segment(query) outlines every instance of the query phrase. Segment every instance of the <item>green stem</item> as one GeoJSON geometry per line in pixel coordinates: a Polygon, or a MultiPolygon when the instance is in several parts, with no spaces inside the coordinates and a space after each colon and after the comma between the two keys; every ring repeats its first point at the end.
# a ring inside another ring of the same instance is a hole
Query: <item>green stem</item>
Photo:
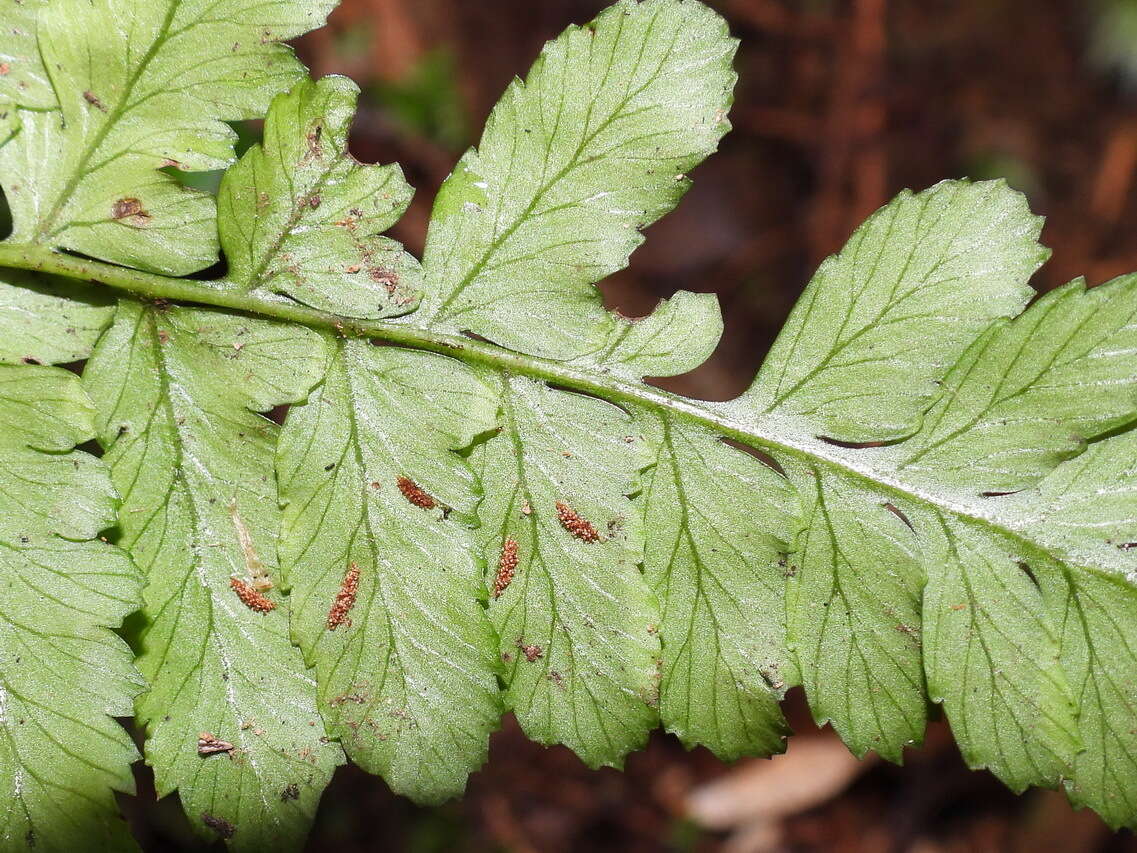
{"type": "MultiPolygon", "coordinates": [[[[827,444],[807,435],[792,434],[760,417],[747,415],[737,407],[685,398],[633,380],[612,376],[594,365],[576,365],[517,353],[461,335],[420,328],[403,321],[359,320],[309,308],[282,297],[242,290],[223,280],[209,282],[172,278],[63,254],[40,246],[0,243],[0,266],[43,272],[104,285],[148,299],[177,301],[235,310],[333,332],[344,337],[364,337],[456,357],[465,362],[531,378],[635,408],[645,408],[663,415],[679,414],[728,438],[761,450],[792,455],[814,464],[822,464],[902,500],[916,501],[969,518],[980,525],[1019,539],[1013,526],[991,519],[989,510],[966,499],[957,499],[926,491],[896,476],[894,472],[877,469],[865,454],[827,444]]],[[[1037,547],[1025,539],[1023,545],[1037,547]]]]}
{"type": "Polygon", "coordinates": [[[671,411],[680,410],[696,420],[741,441],[752,443],[756,438],[707,404],[685,398],[643,384],[603,374],[593,366],[577,366],[514,352],[461,335],[432,331],[397,321],[359,320],[309,308],[281,297],[242,290],[223,280],[208,282],[168,277],[72,256],[36,246],[0,243],[0,267],[18,268],[79,279],[125,291],[147,299],[185,302],[230,309],[330,331],[346,337],[366,337],[457,357],[464,361],[523,375],[623,403],[671,411]]]}

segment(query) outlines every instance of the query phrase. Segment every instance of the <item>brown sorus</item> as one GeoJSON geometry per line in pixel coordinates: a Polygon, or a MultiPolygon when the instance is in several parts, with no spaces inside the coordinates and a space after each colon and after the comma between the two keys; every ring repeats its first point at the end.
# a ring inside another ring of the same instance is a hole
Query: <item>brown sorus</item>
{"type": "Polygon", "coordinates": [[[516,642],[517,648],[525,655],[527,662],[534,662],[543,656],[543,650],[539,645],[533,644],[528,644],[524,643],[523,639],[519,638],[516,642]]]}
{"type": "Polygon", "coordinates": [[[424,509],[433,509],[437,504],[434,498],[411,479],[405,476],[399,476],[397,479],[397,485],[400,491],[407,500],[414,505],[424,509]]]}
{"type": "Polygon", "coordinates": [[[111,210],[112,217],[116,220],[126,220],[135,225],[147,225],[151,219],[150,213],[144,209],[140,200],[134,197],[123,197],[113,202],[111,210]]]}
{"type": "Polygon", "coordinates": [[[563,501],[556,501],[556,507],[559,521],[564,529],[582,541],[592,543],[600,541],[600,536],[596,529],[590,522],[583,518],[563,501]]]}
{"type": "Polygon", "coordinates": [[[222,818],[216,817],[206,812],[202,812],[201,819],[206,826],[216,832],[221,838],[226,839],[232,838],[236,830],[233,824],[222,818]]]}
{"type": "Polygon", "coordinates": [[[360,576],[360,571],[357,563],[351,562],[327,616],[327,629],[333,631],[345,624],[350,628],[352,623],[348,614],[355,604],[360,576]]]}
{"type": "Polygon", "coordinates": [[[506,589],[513,579],[518,563],[518,542],[511,536],[506,539],[503,545],[499,561],[499,565],[493,588],[493,598],[498,598],[506,589]]]}
{"type": "Polygon", "coordinates": [[[218,753],[232,753],[235,747],[231,743],[221,740],[211,733],[203,732],[199,734],[197,745],[197,752],[199,756],[206,756],[218,753]]]}
{"type": "Polygon", "coordinates": [[[266,613],[276,609],[276,603],[271,600],[244,581],[235,577],[230,577],[230,583],[231,587],[240,599],[248,608],[257,612],[266,613]]]}
{"type": "Polygon", "coordinates": [[[103,112],[107,112],[107,108],[97,96],[90,90],[83,91],[83,97],[86,102],[103,112]]]}

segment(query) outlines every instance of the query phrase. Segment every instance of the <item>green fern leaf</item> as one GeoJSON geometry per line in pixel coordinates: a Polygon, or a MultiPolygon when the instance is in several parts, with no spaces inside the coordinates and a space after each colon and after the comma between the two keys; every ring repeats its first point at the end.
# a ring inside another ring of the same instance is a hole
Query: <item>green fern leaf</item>
{"type": "Polygon", "coordinates": [[[110,716],[129,716],[132,698],[144,688],[127,647],[111,630],[139,605],[141,578],[125,554],[95,537],[116,522],[117,498],[102,462],[72,447],[92,438],[94,410],[75,375],[58,368],[0,365],[0,646],[0,849],[21,849],[122,851],[136,849],[114,803],[113,791],[134,792],[130,765],[138,755],[128,734],[110,716]]]}
{"type": "Polygon", "coordinates": [[[362,166],[347,154],[347,139],[358,89],[346,78],[328,77],[318,82],[304,81],[274,101],[266,120],[265,145],[253,149],[225,174],[220,187],[218,224],[231,280],[245,290],[259,289],[288,295],[309,305],[352,317],[386,317],[406,313],[416,308],[422,279],[419,265],[397,242],[376,235],[397,222],[413,196],[398,166],[362,166]]]}
{"type": "Polygon", "coordinates": [[[40,10],[47,5],[47,0],[10,0],[4,5],[3,18],[6,27],[4,45],[0,49],[0,59],[4,72],[0,77],[0,102],[14,104],[36,109],[50,109],[56,106],[55,96],[38,50],[36,36],[37,18],[40,10]]]}
{"type": "MultiPolygon", "coordinates": [[[[153,689],[136,704],[162,794],[177,788],[198,831],[241,848],[296,847],[342,749],[397,790],[428,803],[460,793],[505,708],[536,741],[569,745],[589,766],[617,765],[659,725],[726,758],[779,751],[787,728],[777,705],[787,687],[803,684],[816,719],[831,723],[858,756],[871,750],[897,762],[924,734],[929,700],[942,703],[965,758],[1014,787],[1061,785],[1115,826],[1137,826],[1137,471],[1134,454],[1137,275],[1089,290],[1077,282],[1035,301],[1027,280],[1047,257],[1025,199],[999,182],[952,181],[898,197],[871,217],[817,273],[748,393],[724,404],[681,399],[642,381],[696,368],[716,346],[723,324],[714,298],[681,292],[639,321],[606,312],[592,284],[625,265],[644,228],[673,207],[728,125],[734,44],[718,16],[694,0],[624,0],[550,43],[524,82],[514,82],[436,200],[423,267],[383,236],[411,199],[398,167],[355,164],[345,148],[356,92],[346,80],[303,81],[276,39],[308,25],[299,3],[227,1],[207,16],[197,3],[101,1],[69,19],[52,3],[7,10],[19,72],[2,86],[0,172],[18,224],[0,259],[15,269],[0,286],[4,360],[82,358],[102,334],[83,376],[98,406],[98,437],[121,493],[120,540],[147,575],[140,665],[153,689]],[[156,170],[170,156],[187,169],[222,166],[231,158],[230,136],[217,120],[254,114],[271,102],[264,140],[223,178],[217,228],[230,273],[212,283],[150,274],[195,272],[216,258],[210,199],[179,191],[156,170]],[[100,281],[135,294],[111,309],[56,278],[100,281]],[[58,108],[38,101],[36,57],[44,57],[58,108]],[[291,404],[282,433],[260,413],[291,404]],[[58,253],[60,247],[134,266],[136,270],[58,253]],[[108,19],[139,24],[109,35],[108,19]],[[173,73],[190,84],[170,94],[173,73]]],[[[20,472],[59,462],[23,446],[43,425],[13,409],[20,472]]],[[[103,756],[99,820],[110,820],[104,803],[130,755],[103,756]]],[[[108,521],[104,509],[83,520],[83,545],[108,521]]],[[[53,449],[65,451],[83,436],[71,428],[53,449]]],[[[99,503],[76,501],[77,519],[99,503]]]]}
{"type": "Polygon", "coordinates": [[[0,362],[54,364],[79,361],[89,356],[102,331],[110,324],[114,311],[114,302],[107,294],[65,279],[12,270],[6,273],[0,283],[0,319],[4,332],[0,339],[0,362]]]}
{"type": "Polygon", "coordinates": [[[54,101],[46,104],[41,84],[0,92],[16,110],[17,138],[0,149],[0,178],[14,216],[14,239],[73,250],[118,263],[174,274],[187,274],[211,265],[218,258],[213,198],[184,188],[173,177],[158,171],[164,166],[190,171],[223,168],[232,161],[235,133],[223,122],[262,116],[271,96],[295,83],[304,73],[282,41],[320,25],[335,0],[221,0],[98,0],[92,3],[44,2],[28,6],[7,2],[1,18],[6,29],[35,34],[34,50],[28,34],[14,41],[16,68],[35,66],[19,59],[39,55],[54,91],[54,101]]]}
{"type": "Polygon", "coordinates": [[[300,399],[319,376],[323,355],[318,336],[306,329],[191,308],[158,308],[124,300],[84,372],[84,381],[98,407],[98,437],[123,501],[120,513],[121,541],[147,576],[143,614],[147,619],[139,665],[151,688],[139,701],[136,714],[147,729],[146,759],[154,768],[159,795],[177,790],[195,829],[208,839],[226,838],[235,849],[298,848],[322,790],[342,756],[338,747],[327,742],[316,706],[316,686],[289,640],[288,600],[280,595],[275,540],[280,518],[273,466],[277,426],[257,413],[300,399]]]}
{"type": "Polygon", "coordinates": [[[565,743],[590,766],[620,766],[626,753],[642,746],[658,718],[658,605],[638,568],[643,548],[641,521],[629,496],[639,491],[638,474],[649,462],[643,437],[626,413],[605,402],[556,390],[524,378],[500,377],[498,387],[503,409],[502,432],[479,448],[477,462],[485,495],[480,510],[480,543],[488,568],[488,584],[493,593],[488,612],[499,636],[506,688],[505,701],[529,736],[541,743],[565,743]],[[511,580],[498,574],[514,562],[511,580]]]}
{"type": "Polygon", "coordinates": [[[294,592],[293,635],[317,670],[321,712],[351,758],[369,771],[381,773],[395,790],[423,802],[437,802],[462,793],[468,774],[482,765],[499,715],[495,637],[480,603],[481,563],[475,556],[473,532],[479,490],[470,467],[454,453],[494,426],[498,403],[491,387],[458,362],[430,354],[343,341],[331,343],[326,379],[304,405],[291,409],[277,453],[282,497],[286,502],[280,558],[294,592]]]}
{"type": "Polygon", "coordinates": [[[699,3],[680,0],[622,0],[585,27],[572,27],[546,47],[524,82],[514,81],[491,115],[479,147],[464,156],[436,199],[424,261],[428,286],[419,321],[443,330],[471,330],[510,348],[560,358],[592,353],[603,345],[615,322],[590,284],[625,266],[632,251],[643,241],[639,231],[672,209],[690,186],[685,173],[712,152],[729,126],[725,118],[735,79],[730,63],[737,43],[728,37],[724,20],[699,3]]]}

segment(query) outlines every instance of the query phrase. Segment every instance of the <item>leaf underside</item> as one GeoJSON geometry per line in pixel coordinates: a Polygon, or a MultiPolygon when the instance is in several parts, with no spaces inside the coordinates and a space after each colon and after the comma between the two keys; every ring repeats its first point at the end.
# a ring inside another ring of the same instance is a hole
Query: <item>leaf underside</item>
{"type": "Polygon", "coordinates": [[[346,756],[419,803],[459,796],[506,709],[536,742],[568,745],[590,766],[620,766],[657,725],[726,759],[781,751],[788,730],[778,702],[796,684],[857,755],[873,751],[895,762],[923,737],[930,702],[941,703],[968,764],[989,769],[1013,789],[1060,786],[1115,827],[1137,825],[1137,275],[1088,289],[1079,280],[1037,299],[1027,282],[1047,256],[1026,200],[1001,182],[950,181],[898,197],[872,216],[814,276],[748,392],[724,404],[669,398],[641,381],[697,368],[716,346],[723,323],[714,297],[680,292],[637,321],[606,312],[594,283],[626,265],[645,227],[673,208],[728,126],[735,45],[719,15],[693,0],[625,0],[549,43],[524,81],[515,80],[437,197],[422,265],[385,235],[412,198],[399,167],[358,164],[346,150],[358,90],[342,77],[311,81],[279,41],[319,24],[331,3],[109,0],[77,5],[38,0],[0,11],[13,36],[2,50],[0,176],[15,219],[12,245],[70,250],[141,270],[184,276],[226,258],[225,279],[192,283],[202,302],[254,307],[244,312],[122,299],[44,273],[8,271],[0,283],[0,583],[0,840],[55,849],[130,845],[110,792],[130,790],[131,741],[108,716],[136,712],[160,796],[177,790],[195,831],[239,849],[298,848],[333,770],[346,756]],[[180,188],[164,169],[222,168],[234,159],[228,121],[267,112],[264,140],[225,173],[217,198],[180,188]],[[351,317],[448,355],[337,334],[351,317]],[[251,314],[301,306],[329,313],[324,331],[251,314]],[[110,629],[141,608],[136,664],[110,629]],[[87,359],[81,379],[50,365],[87,359]],[[102,461],[72,448],[95,436],[102,461]]]}

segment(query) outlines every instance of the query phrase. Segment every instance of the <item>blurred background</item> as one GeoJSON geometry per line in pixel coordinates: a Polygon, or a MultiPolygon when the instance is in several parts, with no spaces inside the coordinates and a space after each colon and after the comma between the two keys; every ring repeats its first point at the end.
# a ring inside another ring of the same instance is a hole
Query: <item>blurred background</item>
{"type": "MultiPolygon", "coordinates": [[[[727,316],[724,343],[704,368],[668,383],[683,394],[728,399],[746,387],[812,271],[871,212],[904,187],[920,189],[947,177],[1006,177],[1049,220],[1042,239],[1055,253],[1034,283],[1044,291],[1083,274],[1093,285],[1137,266],[1137,0],[710,0],[742,41],[733,130],[717,155],[693,173],[694,187],[678,210],[650,229],[630,268],[602,285],[606,300],[627,314],[643,314],[677,289],[716,292],[727,316]]],[[[671,737],[657,733],[646,750],[629,758],[624,772],[588,770],[567,750],[529,744],[510,718],[493,739],[489,766],[473,777],[464,801],[424,810],[391,795],[381,779],[343,768],[326,793],[308,849],[315,851],[815,851],[1137,851],[1132,833],[1112,834],[1091,812],[1073,812],[1059,793],[1034,791],[1018,798],[987,774],[966,770],[942,721],[932,722],[924,748],[910,751],[903,767],[852,759],[830,731],[817,730],[796,690],[786,704],[796,734],[783,757],[725,765],[703,750],[687,752],[671,737]]],[[[400,161],[419,195],[394,234],[420,255],[433,195],[513,75],[523,74],[543,44],[570,22],[585,23],[607,0],[343,0],[329,27],[300,40],[296,48],[315,75],[347,73],[364,89],[351,147],[361,161],[400,161]]],[[[154,810],[152,785],[140,767],[141,798],[123,800],[146,850],[196,849],[172,797],[154,810]]],[[[257,140],[259,126],[241,126],[245,143],[257,140]]]]}

